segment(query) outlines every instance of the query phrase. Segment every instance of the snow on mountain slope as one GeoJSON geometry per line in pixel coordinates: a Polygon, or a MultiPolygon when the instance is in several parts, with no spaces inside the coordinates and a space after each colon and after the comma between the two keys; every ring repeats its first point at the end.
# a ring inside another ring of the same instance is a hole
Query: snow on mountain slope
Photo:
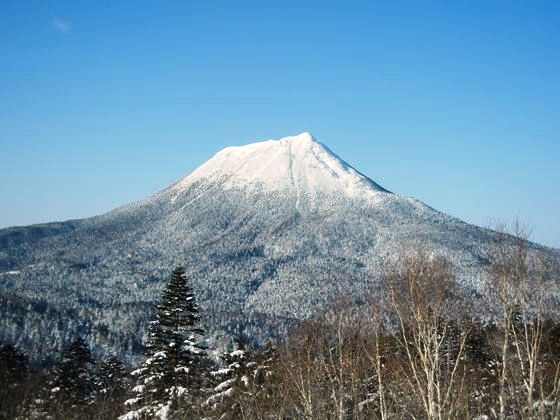
{"type": "Polygon", "coordinates": [[[379,193],[388,193],[386,190],[348,165],[308,133],[304,132],[298,135],[241,146],[225,148],[193,172],[173,186],[174,190],[184,190],[200,179],[215,180],[221,182],[224,188],[235,188],[241,185],[279,191],[292,191],[299,195],[313,195],[318,193],[333,194],[343,194],[353,198],[358,197],[376,199],[379,193]]]}
{"type": "MultiPolygon", "coordinates": [[[[78,335],[86,335],[96,351],[128,354],[141,352],[140,339],[163,284],[176,264],[184,266],[201,305],[204,324],[212,332],[241,333],[260,337],[283,332],[294,320],[306,318],[336,297],[346,295],[359,302],[365,294],[379,289],[379,274],[386,263],[408,247],[419,247],[428,252],[448,258],[454,265],[462,293],[480,301],[484,300],[485,249],[495,238],[494,232],[471,225],[434,209],[417,200],[389,192],[351,167],[306,132],[296,136],[224,149],[180,181],[143,200],[88,219],[0,230],[0,342],[18,342],[34,356],[39,356],[44,348],[56,348],[78,335]]],[[[548,252],[560,260],[560,253],[531,244],[531,252],[548,252]]]]}

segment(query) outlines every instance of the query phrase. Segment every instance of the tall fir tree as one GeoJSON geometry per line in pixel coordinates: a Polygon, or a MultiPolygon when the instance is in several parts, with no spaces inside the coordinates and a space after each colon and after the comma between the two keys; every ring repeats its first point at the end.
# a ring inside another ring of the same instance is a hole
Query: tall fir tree
{"type": "Polygon", "coordinates": [[[196,394],[202,388],[204,376],[202,369],[205,350],[198,344],[204,333],[199,326],[199,309],[192,290],[189,285],[183,268],[178,266],[172,273],[170,280],[163,290],[161,302],[158,306],[155,318],[149,325],[149,338],[146,347],[147,358],[142,367],[132,374],[137,377],[137,384],[133,390],[135,397],[125,403],[132,409],[120,419],[164,418],[174,418],[194,411],[196,394]]]}

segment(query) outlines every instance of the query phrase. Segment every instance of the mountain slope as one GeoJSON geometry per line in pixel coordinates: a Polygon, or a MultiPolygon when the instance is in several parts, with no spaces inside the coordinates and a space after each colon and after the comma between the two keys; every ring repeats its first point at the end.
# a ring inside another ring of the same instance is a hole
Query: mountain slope
{"type": "MultiPolygon", "coordinates": [[[[484,250],[494,239],[493,232],[470,225],[435,210],[417,200],[391,193],[351,167],[306,133],[298,136],[224,149],[183,179],[146,199],[89,219],[0,230],[0,341],[16,342],[39,357],[43,346],[58,348],[77,334],[87,335],[98,352],[139,353],[140,335],[164,281],[174,266],[184,265],[203,309],[205,323],[213,332],[245,333],[258,336],[281,333],[296,320],[307,317],[335,297],[345,294],[359,302],[367,291],[376,288],[380,266],[409,247],[420,244],[423,248],[447,257],[455,264],[463,292],[478,299],[483,293],[484,250]]],[[[544,249],[532,244],[534,250],[544,249]]]]}

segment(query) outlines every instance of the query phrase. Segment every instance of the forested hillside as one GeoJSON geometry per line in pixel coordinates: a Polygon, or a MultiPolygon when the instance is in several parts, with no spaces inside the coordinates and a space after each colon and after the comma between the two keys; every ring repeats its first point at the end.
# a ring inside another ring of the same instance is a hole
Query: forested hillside
{"type": "Polygon", "coordinates": [[[487,291],[495,301],[496,312],[492,322],[484,323],[478,320],[479,308],[465,300],[457,286],[453,265],[444,258],[427,255],[420,251],[412,252],[387,267],[381,281],[383,293],[372,290],[364,295],[364,303],[357,307],[345,298],[333,299],[326,308],[290,331],[284,338],[258,345],[243,335],[222,343],[223,347],[208,347],[201,323],[206,314],[198,304],[189,279],[182,268],[176,268],[165,286],[148,327],[143,360],[127,366],[114,357],[101,359],[92,356],[86,342],[78,337],[57,355],[55,365],[44,371],[30,364],[25,354],[8,344],[0,348],[0,418],[163,419],[376,419],[399,418],[442,419],[453,418],[500,419],[511,418],[552,419],[560,416],[560,322],[547,308],[547,291],[560,280],[559,267],[546,258],[537,261],[529,257],[526,241],[518,237],[513,243],[504,235],[488,255],[487,291]]]}

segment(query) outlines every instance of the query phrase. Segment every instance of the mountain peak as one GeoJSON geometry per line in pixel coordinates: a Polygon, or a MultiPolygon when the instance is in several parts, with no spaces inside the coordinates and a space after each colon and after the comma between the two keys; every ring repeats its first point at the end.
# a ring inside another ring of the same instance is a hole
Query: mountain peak
{"type": "Polygon", "coordinates": [[[173,186],[173,190],[183,190],[195,182],[203,179],[222,183],[224,189],[254,187],[275,191],[287,191],[302,195],[311,196],[317,193],[366,197],[387,191],[370,179],[355,170],[307,132],[303,132],[297,135],[285,137],[278,140],[269,140],[240,146],[228,147],[224,149],[173,186]]]}
{"type": "Polygon", "coordinates": [[[313,142],[318,143],[316,139],[308,132],[302,132],[302,133],[292,136],[285,137],[277,141],[280,141],[278,142],[291,143],[308,143],[306,144],[315,143],[313,142]]]}

